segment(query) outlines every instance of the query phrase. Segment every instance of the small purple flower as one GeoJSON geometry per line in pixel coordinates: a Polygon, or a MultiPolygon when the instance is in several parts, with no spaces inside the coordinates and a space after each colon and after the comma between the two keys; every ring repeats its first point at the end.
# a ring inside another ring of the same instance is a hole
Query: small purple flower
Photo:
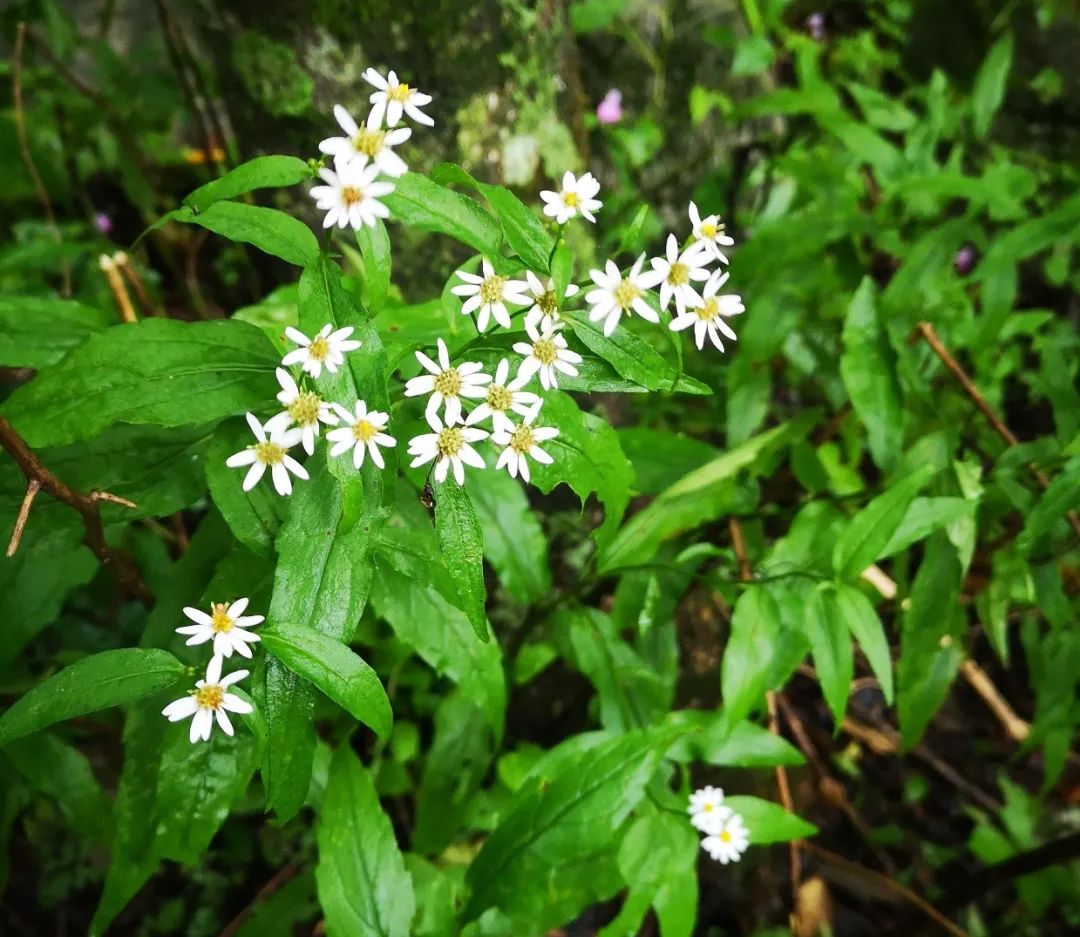
{"type": "Polygon", "coordinates": [[[807,17],[805,24],[810,36],[817,41],[823,41],[826,37],[824,13],[816,12],[807,17]]]}
{"type": "Polygon", "coordinates": [[[95,213],[94,222],[96,227],[101,234],[108,235],[113,227],[113,223],[111,219],[106,213],[95,213]]]}
{"type": "Polygon", "coordinates": [[[954,269],[958,275],[964,276],[971,272],[977,260],[977,253],[975,248],[971,245],[965,245],[957,251],[954,257],[953,262],[954,269]]]}
{"type": "Polygon", "coordinates": [[[598,121],[602,124],[616,124],[622,119],[621,92],[616,89],[610,89],[597,107],[596,114],[598,121]]]}

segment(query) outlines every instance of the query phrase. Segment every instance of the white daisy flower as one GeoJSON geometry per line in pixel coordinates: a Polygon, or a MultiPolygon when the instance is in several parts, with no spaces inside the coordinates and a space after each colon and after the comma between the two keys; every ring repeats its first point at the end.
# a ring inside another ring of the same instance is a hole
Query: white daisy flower
{"type": "Polygon", "coordinates": [[[545,202],[544,211],[545,215],[554,218],[560,226],[579,214],[591,222],[595,224],[594,212],[602,208],[602,203],[595,198],[600,189],[599,182],[588,172],[577,178],[572,172],[566,171],[563,176],[561,190],[557,192],[549,190],[539,192],[541,199],[545,202]]]}
{"type": "Polygon", "coordinates": [[[539,408],[534,408],[522,421],[519,425],[508,430],[502,429],[492,434],[492,442],[505,447],[501,453],[496,464],[497,469],[505,466],[512,478],[520,474],[524,481],[530,482],[530,472],[526,456],[544,464],[550,464],[554,461],[551,455],[536,444],[558,437],[559,433],[557,429],[549,427],[533,427],[532,424],[539,412],[539,408]]]}
{"type": "Polygon", "coordinates": [[[434,126],[434,120],[419,109],[432,101],[431,96],[423,93],[405,83],[399,82],[395,71],[390,70],[386,78],[370,66],[361,76],[378,90],[369,99],[373,106],[369,118],[369,123],[379,126],[385,114],[387,127],[394,127],[400,122],[403,112],[419,123],[428,126],[434,126]]]}
{"type": "Polygon", "coordinates": [[[711,858],[725,864],[739,860],[749,845],[749,832],[739,814],[730,811],[728,816],[708,835],[703,838],[701,845],[709,854],[711,858]]]}
{"type": "Polygon", "coordinates": [[[444,426],[435,413],[428,413],[427,420],[434,433],[417,436],[410,440],[408,451],[414,458],[411,466],[416,467],[436,459],[434,473],[437,483],[445,481],[449,468],[453,467],[455,479],[459,485],[464,484],[464,464],[483,469],[485,461],[470,444],[480,441],[489,435],[486,431],[471,427],[444,426]]]}
{"type": "Polygon", "coordinates": [[[706,833],[716,832],[720,824],[732,813],[731,809],[723,805],[723,789],[707,786],[691,794],[688,810],[691,822],[694,827],[706,833]]]}
{"type": "Polygon", "coordinates": [[[287,454],[287,450],[301,441],[301,431],[297,429],[284,429],[278,425],[267,437],[267,431],[253,414],[247,413],[246,419],[257,440],[255,444],[229,457],[225,462],[229,468],[251,465],[243,483],[243,491],[250,491],[270,467],[274,488],[283,496],[291,495],[292,485],[289,472],[306,481],[309,477],[306,469],[287,454]]]}
{"type": "Polygon", "coordinates": [[[462,314],[468,315],[479,309],[476,325],[479,331],[483,332],[487,329],[489,318],[493,316],[498,324],[506,328],[511,328],[510,314],[506,306],[507,302],[519,305],[528,305],[530,301],[527,293],[528,287],[526,282],[496,275],[490,262],[483,258],[483,276],[460,271],[456,274],[464,283],[453,287],[451,291],[455,296],[467,297],[462,307],[462,314]]]}
{"type": "Polygon", "coordinates": [[[425,413],[429,421],[445,400],[445,415],[447,425],[452,426],[461,422],[462,398],[483,399],[487,393],[484,386],[490,382],[491,377],[482,371],[482,364],[475,362],[467,362],[451,368],[448,352],[444,341],[440,337],[437,341],[438,364],[422,352],[415,351],[416,358],[428,373],[420,375],[406,382],[405,397],[431,394],[426,406],[425,413]]]}
{"type": "Polygon", "coordinates": [[[319,174],[326,184],[313,187],[310,191],[318,209],[327,212],[323,222],[323,228],[329,228],[336,224],[342,229],[348,225],[358,232],[363,225],[374,226],[377,219],[390,217],[389,209],[378,199],[393,192],[395,186],[389,182],[377,181],[380,171],[377,165],[367,165],[356,160],[348,161],[337,157],[334,170],[324,168],[319,170],[319,174]]]}
{"type": "Polygon", "coordinates": [[[604,334],[609,337],[618,325],[622,314],[630,315],[634,312],[648,321],[656,323],[660,322],[658,313],[643,299],[645,292],[657,284],[663,276],[655,271],[641,272],[645,257],[643,253],[638,258],[627,275],[623,276],[614,262],[608,259],[604,271],[592,270],[590,275],[597,288],[586,293],[585,300],[592,308],[589,313],[590,321],[604,320],[604,334]]]}
{"type": "Polygon", "coordinates": [[[692,225],[692,232],[695,239],[699,242],[704,244],[706,248],[716,259],[725,264],[729,263],[728,259],[719,247],[728,247],[734,245],[734,240],[726,234],[725,227],[719,220],[719,216],[714,214],[701,219],[696,203],[691,202],[689,206],[689,215],[692,225]]]}
{"type": "Polygon", "coordinates": [[[314,338],[309,338],[297,329],[290,326],[285,329],[286,336],[300,347],[286,354],[281,363],[287,366],[300,363],[303,370],[315,378],[319,377],[324,366],[329,373],[334,373],[345,360],[345,354],[361,347],[361,342],[348,339],[354,330],[352,326],[333,330],[333,324],[327,323],[314,338]]]}
{"type": "Polygon", "coordinates": [[[729,273],[716,270],[705,285],[699,302],[675,317],[670,324],[671,331],[681,331],[693,325],[695,332],[695,341],[698,348],[702,349],[707,336],[718,350],[724,351],[724,347],[720,339],[720,332],[734,342],[737,337],[724,318],[742,314],[745,310],[740,296],[736,294],[717,295],[718,291],[728,281],[729,273]]]}
{"type": "Polygon", "coordinates": [[[542,332],[538,332],[535,326],[527,323],[526,330],[533,343],[521,342],[513,344],[513,350],[526,357],[518,370],[518,377],[528,379],[538,372],[542,387],[546,390],[557,388],[556,369],[570,376],[577,376],[578,372],[574,365],[581,363],[582,357],[577,353],[568,349],[567,341],[561,333],[549,327],[542,332]]]}
{"type": "Polygon", "coordinates": [[[234,730],[226,711],[247,715],[253,711],[253,707],[238,696],[227,692],[227,688],[247,676],[250,671],[244,670],[235,671],[222,678],[221,673],[223,658],[215,655],[209,663],[204,679],[197,681],[196,686],[188,695],[169,704],[161,713],[172,723],[193,716],[188,738],[193,744],[200,739],[209,740],[215,716],[220,729],[232,737],[234,730]]]}
{"type": "Polygon", "coordinates": [[[512,382],[507,383],[510,367],[509,359],[503,358],[497,366],[494,381],[487,387],[485,399],[470,412],[465,422],[465,426],[471,426],[491,417],[494,430],[506,429],[512,430],[513,424],[508,415],[510,411],[526,416],[542,399],[536,394],[521,390],[531,378],[531,373],[527,375],[519,374],[512,382]]]}
{"type": "Polygon", "coordinates": [[[271,434],[294,426],[300,430],[302,446],[309,456],[313,454],[315,442],[320,432],[319,422],[336,426],[338,418],[329,405],[315,393],[301,389],[291,375],[283,368],[277,368],[276,375],[282,390],[277,396],[278,401],[287,409],[273,417],[265,424],[265,430],[271,434]]]}
{"type": "MultiPolygon", "coordinates": [[[[560,299],[555,288],[554,281],[550,278],[542,279],[530,271],[526,271],[526,278],[528,285],[528,292],[533,300],[533,304],[527,312],[525,320],[526,324],[538,325],[542,329],[558,326],[561,320],[560,308],[560,299]]],[[[576,284],[568,284],[563,298],[568,299],[576,295],[580,290],[576,284]]]]}
{"type": "Polygon", "coordinates": [[[196,624],[175,628],[177,633],[190,636],[186,642],[188,646],[201,645],[213,639],[213,655],[231,657],[234,651],[249,659],[253,656],[249,644],[260,641],[260,636],[244,629],[255,627],[264,621],[264,615],[242,616],[249,603],[249,599],[245,597],[231,603],[211,603],[210,614],[193,607],[184,607],[184,614],[196,624]]]}
{"type": "Polygon", "coordinates": [[[376,115],[373,111],[365,125],[358,125],[346,109],[339,105],[334,106],[334,116],[346,136],[333,137],[320,141],[319,150],[345,162],[357,162],[362,166],[372,162],[382,172],[389,176],[398,177],[409,171],[406,163],[392,151],[394,147],[406,141],[411,135],[411,128],[398,128],[389,131],[380,128],[381,120],[375,120],[376,115]]]}
{"type": "Polygon", "coordinates": [[[675,300],[677,312],[681,315],[688,305],[699,303],[701,299],[692,285],[694,281],[703,282],[709,278],[708,266],[712,258],[701,242],[694,242],[680,253],[675,234],[669,234],[666,246],[666,257],[652,258],[651,263],[653,270],[661,276],[660,285],[660,308],[666,310],[673,296],[675,300]]]}
{"type": "Polygon", "coordinates": [[[386,467],[378,446],[391,447],[396,446],[396,439],[383,432],[386,428],[389,418],[388,413],[377,411],[368,411],[366,402],[361,400],[356,402],[354,413],[339,404],[334,405],[337,414],[344,425],[327,433],[327,439],[334,444],[329,453],[331,457],[339,457],[352,448],[354,466],[358,469],[364,464],[365,452],[369,453],[372,460],[380,470],[386,467]]]}

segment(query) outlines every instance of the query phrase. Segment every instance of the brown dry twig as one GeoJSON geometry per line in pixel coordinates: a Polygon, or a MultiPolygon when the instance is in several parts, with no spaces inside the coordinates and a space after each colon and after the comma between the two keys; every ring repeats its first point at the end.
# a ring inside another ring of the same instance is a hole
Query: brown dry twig
{"type": "Polygon", "coordinates": [[[82,518],[85,530],[85,543],[104,566],[114,572],[121,587],[147,605],[151,603],[151,597],[134,563],[127,554],[112,547],[106,541],[99,505],[103,500],[131,507],[136,506],[131,502],[105,492],[80,493],[72,489],[47,469],[6,418],[0,417],[0,443],[19,467],[27,481],[27,492],[7,550],[8,557],[17,550],[36,492],[35,488],[42,490],[78,512],[82,518]]]}
{"type": "MultiPolygon", "coordinates": [[[[947,349],[931,324],[925,321],[918,323],[917,331],[960,384],[967,396],[984,415],[997,434],[1010,446],[1020,445],[1020,441],[981,394],[968,374],[947,349]]],[[[1041,488],[1045,489],[1049,487],[1051,479],[1034,464],[1029,464],[1029,469],[1041,488]]],[[[1080,515],[1073,511],[1067,511],[1066,517],[1077,536],[1080,536],[1080,515]]]]}
{"type": "Polygon", "coordinates": [[[219,937],[234,937],[253,914],[258,905],[264,902],[299,873],[300,865],[294,862],[283,867],[270,879],[263,885],[252,899],[229,923],[221,932],[219,937]]]}

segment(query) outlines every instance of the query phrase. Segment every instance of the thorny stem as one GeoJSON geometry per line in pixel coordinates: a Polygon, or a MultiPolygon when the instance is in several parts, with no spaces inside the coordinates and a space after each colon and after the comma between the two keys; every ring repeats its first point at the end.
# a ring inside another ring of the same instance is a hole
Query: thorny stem
{"type": "Polygon", "coordinates": [[[83,493],[75,491],[54,475],[44,466],[11,424],[4,417],[0,417],[0,444],[11,456],[26,478],[28,490],[8,548],[8,556],[12,556],[18,546],[33,500],[29,490],[35,485],[81,514],[85,530],[85,542],[104,567],[114,571],[118,582],[124,590],[140,599],[147,606],[151,605],[152,598],[131,558],[125,553],[115,549],[107,543],[100,514],[99,502],[105,500],[134,507],[132,502],[104,492],[83,493]]]}

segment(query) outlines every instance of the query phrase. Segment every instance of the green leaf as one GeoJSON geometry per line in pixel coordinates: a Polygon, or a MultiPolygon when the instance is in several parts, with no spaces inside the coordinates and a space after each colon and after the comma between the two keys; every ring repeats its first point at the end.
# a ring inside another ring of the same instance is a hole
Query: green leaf
{"type": "Polygon", "coordinates": [[[180,208],[166,216],[169,220],[198,225],[231,241],[247,243],[270,255],[280,258],[293,265],[303,267],[315,261],[320,253],[318,243],[310,228],[297,218],[278,210],[228,201],[216,201],[201,212],[189,207],[180,208]]]}
{"type": "Polygon", "coordinates": [[[211,423],[249,411],[260,412],[274,405],[275,383],[272,375],[279,356],[260,329],[239,321],[223,320],[192,323],[161,319],[147,319],[135,324],[116,326],[90,338],[60,362],[41,371],[36,378],[15,390],[0,409],[33,449],[89,439],[116,422],[173,426],[211,423]]]}
{"type": "Polygon", "coordinates": [[[409,172],[395,181],[396,190],[382,201],[390,209],[393,220],[424,230],[448,235],[492,259],[498,256],[502,240],[502,233],[498,222],[474,200],[444,187],[419,174],[409,172]]]}
{"type": "Polygon", "coordinates": [[[723,803],[742,817],[748,829],[750,843],[754,845],[763,845],[805,838],[815,835],[818,831],[815,826],[788,812],[773,802],[749,796],[732,796],[726,797],[723,803]]]}
{"type": "Polygon", "coordinates": [[[835,583],[833,587],[836,613],[851,635],[859,644],[880,684],[887,703],[892,703],[894,694],[891,656],[888,641],[882,621],[868,598],[858,589],[845,583],[835,583]]]}
{"type": "Polygon", "coordinates": [[[484,556],[496,571],[503,586],[519,602],[525,605],[535,603],[550,592],[552,585],[547,542],[545,535],[522,487],[506,473],[501,471],[484,473],[482,477],[470,482],[470,497],[480,523],[483,536],[484,556]]]}
{"type": "Polygon", "coordinates": [[[747,720],[742,720],[730,726],[724,711],[702,712],[691,710],[680,710],[670,714],[666,722],[690,730],[675,743],[667,753],[668,758],[681,763],[700,762],[716,766],[755,768],[799,765],[805,762],[801,752],[783,738],[747,720]]]}
{"type": "Polygon", "coordinates": [[[1043,541],[1058,527],[1065,529],[1064,518],[1069,511],[1080,507],[1080,456],[1070,460],[1041,496],[1034,508],[1028,515],[1018,541],[1019,548],[1027,554],[1047,548],[1043,541]]]}
{"type": "Polygon", "coordinates": [[[20,697],[0,718],[0,745],[37,731],[55,723],[140,699],[175,683],[184,672],[184,667],[172,654],[160,649],[127,648],[104,651],[82,659],[42,682],[20,697]]]}
{"type": "Polygon", "coordinates": [[[310,628],[276,624],[262,633],[262,643],[265,649],[284,663],[295,673],[312,683],[355,718],[369,726],[382,741],[388,738],[392,722],[392,713],[386,693],[375,671],[347,646],[310,628]]]}
{"type": "Polygon", "coordinates": [[[467,871],[466,879],[473,892],[463,918],[469,922],[492,906],[515,918],[528,918],[531,932],[539,933],[570,920],[584,908],[616,891],[620,878],[614,874],[610,845],[621,825],[645,795],[645,787],[661,762],[662,752],[673,740],[672,734],[634,731],[578,752],[576,738],[567,750],[574,757],[549,759],[550,773],[541,766],[517,789],[511,804],[467,871]]]}
{"type": "Polygon", "coordinates": [[[361,934],[373,937],[408,937],[415,906],[413,885],[396,842],[392,824],[382,809],[372,778],[346,744],[338,748],[331,763],[327,787],[316,830],[319,857],[316,869],[316,881],[328,937],[354,937],[361,934]]]}
{"type": "Polygon", "coordinates": [[[916,494],[940,470],[932,465],[923,465],[903,478],[890,484],[883,494],[876,497],[850,520],[840,536],[833,551],[833,568],[837,578],[849,578],[857,576],[879,558],[902,521],[916,494]]]}
{"type": "Polygon", "coordinates": [[[483,573],[483,540],[478,517],[467,492],[452,477],[436,485],[435,525],[443,562],[450,574],[460,601],[460,607],[465,611],[476,634],[482,641],[487,642],[490,638],[485,609],[486,596],[483,573]]]}
{"type": "Polygon", "coordinates": [[[182,204],[191,208],[197,213],[204,211],[216,202],[229,199],[258,189],[287,187],[312,179],[312,171],[308,163],[295,157],[283,155],[260,156],[244,163],[220,177],[197,188],[184,199],[182,204]]]}
{"type": "Polygon", "coordinates": [[[901,623],[900,655],[897,667],[897,707],[903,747],[909,749],[915,745],[944,699],[959,667],[961,655],[960,643],[966,630],[965,616],[957,603],[962,577],[962,568],[955,549],[942,532],[931,537],[912,585],[909,605],[901,623]]]}
{"type": "Polygon", "coordinates": [[[0,366],[41,369],[60,360],[71,350],[84,342],[90,335],[100,332],[116,322],[116,317],[93,307],[69,300],[54,298],[19,296],[0,296],[0,366]]]}
{"type": "Polygon", "coordinates": [[[261,484],[246,492],[242,489],[242,474],[226,465],[226,459],[251,443],[251,431],[243,419],[228,420],[219,425],[209,446],[205,462],[205,476],[214,502],[236,539],[261,556],[271,558],[275,556],[274,541],[289,506],[289,500],[280,497],[270,485],[261,484]]]}
{"type": "Polygon", "coordinates": [[[361,253],[362,263],[363,286],[361,294],[364,305],[371,315],[378,315],[385,305],[388,291],[390,286],[392,271],[391,245],[385,225],[381,219],[376,219],[374,225],[363,225],[356,235],[357,243],[361,253]]]}
{"type": "Polygon", "coordinates": [[[595,31],[610,26],[620,14],[628,6],[628,0],[574,0],[569,9],[571,23],[575,32],[580,34],[595,31]]]}
{"type": "Polygon", "coordinates": [[[599,326],[591,322],[582,313],[566,313],[564,317],[579,340],[591,351],[611,365],[619,375],[650,391],[679,392],[701,395],[712,393],[711,389],[703,383],[676,371],[653,346],[625,327],[619,328],[610,336],[605,336],[599,326]]]}
{"type": "Polygon", "coordinates": [[[770,674],[774,647],[781,632],[780,612],[770,593],[763,586],[750,586],[739,598],[732,613],[731,632],[721,661],[721,685],[724,708],[729,725],[733,726],[743,720],[762,700],[766,690],[770,689],[770,674]]]}
{"type": "Polygon", "coordinates": [[[963,498],[957,497],[917,497],[909,505],[900,523],[881,552],[879,558],[891,556],[902,551],[912,544],[924,539],[936,530],[947,527],[959,520],[974,517],[976,504],[963,498]]]}
{"type": "Polygon", "coordinates": [[[555,241],[535,213],[525,205],[508,189],[502,186],[479,182],[456,164],[444,163],[434,169],[431,177],[441,184],[458,183],[472,187],[486,198],[498,219],[507,242],[511,248],[534,273],[546,275],[549,271],[549,262],[555,241]]]}
{"type": "Polygon", "coordinates": [[[635,490],[644,494],[656,494],[668,486],[673,477],[681,477],[701,467],[719,456],[719,450],[699,440],[672,431],[651,429],[643,426],[621,427],[617,430],[621,446],[634,468],[636,479],[635,490]]]}
{"type": "Polygon", "coordinates": [[[266,808],[274,811],[279,822],[286,823],[300,811],[311,788],[316,739],[313,722],[314,693],[311,686],[276,658],[267,658],[260,682],[257,674],[255,688],[265,716],[266,736],[261,754],[260,771],[266,790],[266,808]]]}
{"type": "Polygon", "coordinates": [[[734,496],[734,480],[741,471],[763,461],[768,454],[805,436],[817,418],[817,413],[809,412],[800,417],[758,435],[685,475],[660,493],[648,507],[631,517],[602,554],[599,565],[601,572],[609,572],[620,567],[648,561],[662,542],[679,533],[706,523],[730,509],[734,496]]]}
{"type": "Polygon", "coordinates": [[[971,99],[973,126],[976,136],[981,138],[987,135],[993,118],[1003,101],[1013,57],[1013,38],[1011,32],[1004,36],[991,48],[976,77],[971,99]]]}
{"type": "Polygon", "coordinates": [[[813,590],[805,613],[805,627],[822,692],[834,719],[835,731],[839,731],[843,719],[854,670],[851,641],[840,612],[831,584],[824,583],[813,590]]]}
{"type": "Polygon", "coordinates": [[[897,357],[878,314],[873,280],[868,275],[863,280],[848,306],[842,336],[843,349],[840,360],[840,373],[854,409],[867,430],[869,448],[878,466],[887,471],[895,465],[900,453],[903,425],[903,395],[896,372],[897,357]]]}

